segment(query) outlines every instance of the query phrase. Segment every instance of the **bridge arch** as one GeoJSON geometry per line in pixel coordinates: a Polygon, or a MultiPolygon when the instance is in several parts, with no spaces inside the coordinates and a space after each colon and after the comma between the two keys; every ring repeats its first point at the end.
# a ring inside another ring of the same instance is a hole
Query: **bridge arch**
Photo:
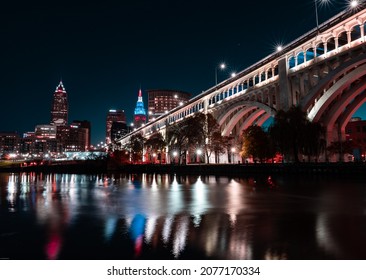
{"type": "MultiPolygon", "coordinates": [[[[313,88],[310,91],[300,102],[300,106],[309,113],[316,105],[318,100],[325,94],[330,87],[334,85],[334,83],[340,79],[348,73],[353,71],[361,66],[366,63],[366,54],[363,54],[350,60],[344,63],[335,69],[329,72],[324,78],[320,80],[318,84],[313,88]]],[[[309,115],[310,118],[313,119],[317,113],[316,109],[311,116],[309,115]]]]}
{"type": "Polygon", "coordinates": [[[271,115],[266,112],[262,109],[261,110],[260,108],[256,110],[249,115],[240,126],[238,132],[240,133],[244,130],[248,128],[250,126],[254,124],[256,124],[259,126],[261,126],[264,122],[264,121],[268,119],[271,115]]]}
{"type": "Polygon", "coordinates": [[[252,102],[244,101],[231,105],[230,107],[226,108],[224,113],[218,117],[218,121],[219,125],[223,128],[221,134],[227,137],[234,128],[240,121],[244,116],[248,115],[243,123],[250,125],[254,123],[258,118],[264,114],[268,114],[268,117],[263,119],[258,120],[257,124],[262,125],[270,116],[274,116],[276,111],[272,108],[264,104],[257,102],[252,102]]]}
{"type": "Polygon", "coordinates": [[[361,79],[357,80],[356,84],[350,87],[333,105],[323,118],[322,122],[326,130],[326,138],[328,144],[334,141],[342,134],[344,138],[345,127],[352,116],[357,110],[364,102],[366,97],[366,75],[361,79]]]}

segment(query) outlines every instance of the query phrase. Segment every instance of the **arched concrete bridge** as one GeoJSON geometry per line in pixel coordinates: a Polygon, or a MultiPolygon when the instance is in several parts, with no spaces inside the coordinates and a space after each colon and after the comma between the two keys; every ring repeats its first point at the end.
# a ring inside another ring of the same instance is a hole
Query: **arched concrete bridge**
{"type": "Polygon", "coordinates": [[[240,135],[242,130],[253,124],[261,125],[279,110],[287,110],[293,105],[300,105],[307,114],[309,119],[320,122],[327,129],[327,142],[345,140],[345,126],[356,111],[366,101],[366,46],[365,42],[366,16],[366,9],[357,12],[349,10],[341,13],[287,45],[282,50],[272,54],[237,74],[235,77],[228,79],[198,95],[182,106],[178,107],[164,115],[118,140],[120,144],[125,145],[134,133],[141,133],[146,137],[159,130],[164,134],[167,124],[173,124],[198,112],[212,113],[218,121],[223,135],[240,135]]]}

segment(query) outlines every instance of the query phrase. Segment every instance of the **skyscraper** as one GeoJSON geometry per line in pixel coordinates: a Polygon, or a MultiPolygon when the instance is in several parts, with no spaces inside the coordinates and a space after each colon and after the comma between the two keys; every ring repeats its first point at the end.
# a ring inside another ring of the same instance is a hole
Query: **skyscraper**
{"type": "Polygon", "coordinates": [[[134,126],[137,128],[146,123],[146,112],[144,106],[142,94],[142,92],[140,88],[138,96],[138,100],[136,104],[136,107],[134,111],[134,126]]]}
{"type": "Polygon", "coordinates": [[[67,125],[68,121],[68,107],[67,94],[62,82],[61,80],[58,86],[57,86],[53,96],[53,99],[51,113],[51,123],[52,125],[61,126],[67,125]]]}

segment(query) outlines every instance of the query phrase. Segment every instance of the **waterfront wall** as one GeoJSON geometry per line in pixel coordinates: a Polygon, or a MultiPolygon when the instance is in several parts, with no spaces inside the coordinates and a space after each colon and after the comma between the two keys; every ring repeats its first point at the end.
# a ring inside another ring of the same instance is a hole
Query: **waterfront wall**
{"type": "Polygon", "coordinates": [[[0,172],[33,172],[56,173],[70,173],[81,174],[122,172],[121,173],[150,173],[166,174],[197,175],[203,175],[242,176],[259,174],[262,175],[268,175],[281,174],[285,175],[310,174],[326,174],[349,175],[366,176],[366,164],[362,163],[324,163],[272,164],[191,164],[185,165],[161,164],[144,164],[108,165],[108,161],[81,161],[77,162],[53,165],[43,165],[22,167],[19,165],[11,165],[4,167],[0,167],[0,172]]]}

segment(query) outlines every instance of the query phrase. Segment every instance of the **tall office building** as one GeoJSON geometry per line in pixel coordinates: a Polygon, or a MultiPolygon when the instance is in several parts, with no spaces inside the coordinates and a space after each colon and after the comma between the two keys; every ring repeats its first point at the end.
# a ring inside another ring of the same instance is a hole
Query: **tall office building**
{"type": "Polygon", "coordinates": [[[51,124],[57,126],[63,126],[67,125],[68,121],[68,105],[67,94],[63,84],[61,80],[58,86],[57,86],[53,96],[52,108],[51,111],[51,124]]]}
{"type": "Polygon", "coordinates": [[[191,97],[190,93],[175,90],[157,89],[148,90],[148,119],[149,121],[153,120],[158,117],[175,108],[182,105],[188,101],[191,97]]]}
{"type": "Polygon", "coordinates": [[[87,150],[90,148],[91,142],[91,125],[90,121],[86,120],[74,120],[71,125],[76,126],[77,126],[82,129],[85,129],[86,137],[85,142],[85,146],[87,150]]]}
{"type": "Polygon", "coordinates": [[[136,104],[136,107],[134,111],[134,125],[136,128],[140,127],[144,124],[146,123],[146,112],[144,106],[142,94],[142,92],[140,88],[138,96],[138,100],[136,104]]]}
{"type": "Polygon", "coordinates": [[[126,125],[126,119],[124,110],[109,110],[106,120],[106,144],[110,144],[113,139],[114,141],[114,136],[113,138],[111,134],[112,134],[111,129],[112,131],[112,126],[114,122],[124,124],[126,125]]]}

